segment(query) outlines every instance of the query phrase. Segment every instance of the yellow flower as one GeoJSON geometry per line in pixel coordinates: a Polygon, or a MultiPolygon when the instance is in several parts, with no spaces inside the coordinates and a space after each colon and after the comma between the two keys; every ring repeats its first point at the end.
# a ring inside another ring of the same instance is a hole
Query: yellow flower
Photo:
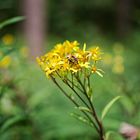
{"type": "Polygon", "coordinates": [[[90,63],[88,62],[82,63],[82,62],[79,64],[81,68],[90,68],[90,63]]]}
{"type": "Polygon", "coordinates": [[[98,70],[97,69],[94,65],[92,68],[92,72],[94,73],[98,70]]]}
{"type": "Polygon", "coordinates": [[[90,51],[92,54],[92,60],[95,61],[101,60],[101,52],[99,47],[98,46],[94,48],[89,49],[91,50],[90,51]]]}
{"type": "Polygon", "coordinates": [[[27,57],[29,52],[28,48],[27,47],[23,47],[20,49],[20,53],[23,57],[27,57]]]}
{"type": "Polygon", "coordinates": [[[3,36],[2,39],[3,43],[6,45],[10,45],[14,43],[14,36],[11,34],[7,34],[3,36]]]}
{"type": "Polygon", "coordinates": [[[72,42],[66,41],[62,44],[60,43],[55,46],[54,50],[51,51],[55,51],[53,52],[57,53],[61,56],[68,55],[69,53],[73,53],[71,52],[78,50],[76,49],[80,49],[78,47],[79,43],[76,41],[72,42]]]}
{"type": "Polygon", "coordinates": [[[113,73],[118,74],[122,74],[124,71],[124,58],[120,55],[116,55],[114,59],[114,64],[112,69],[113,73]]]}
{"type": "Polygon", "coordinates": [[[114,62],[115,63],[119,64],[124,62],[124,60],[122,56],[121,55],[117,55],[116,57],[115,55],[114,62]]]}
{"type": "Polygon", "coordinates": [[[11,61],[11,57],[10,56],[6,56],[1,60],[0,61],[0,68],[6,68],[10,65],[11,61]]]}
{"type": "Polygon", "coordinates": [[[118,74],[122,74],[124,71],[124,65],[122,64],[115,64],[112,69],[113,73],[118,74]]]}
{"type": "Polygon", "coordinates": [[[112,63],[112,55],[108,53],[106,53],[103,57],[103,63],[107,65],[113,64],[112,63]]]}
{"type": "Polygon", "coordinates": [[[103,74],[101,74],[105,72],[100,69],[97,69],[96,66],[93,66],[92,69],[92,73],[96,73],[101,77],[103,77],[103,74]]]}
{"type": "Polygon", "coordinates": [[[113,51],[117,54],[119,54],[123,53],[124,49],[124,48],[123,44],[119,43],[115,43],[113,47],[113,51]]]}
{"type": "Polygon", "coordinates": [[[63,45],[64,46],[66,50],[65,51],[69,53],[69,52],[78,50],[79,48],[78,47],[79,43],[77,41],[69,42],[68,40],[64,42],[63,45]]]}
{"type": "MultiPolygon", "coordinates": [[[[86,45],[85,43],[83,49],[78,48],[79,44],[77,41],[72,42],[66,41],[65,42],[61,44],[62,43],[57,44],[49,53],[47,53],[43,56],[37,58],[37,61],[40,66],[41,66],[42,70],[46,73],[47,77],[54,76],[59,75],[57,76],[62,76],[69,73],[77,73],[78,71],[82,71],[82,69],[89,69],[89,71],[93,72],[93,68],[92,70],[91,68],[93,64],[93,61],[99,61],[101,58],[100,53],[101,55],[99,47],[93,48],[90,50],[86,50],[86,45]]],[[[95,72],[98,73],[98,72],[99,71],[95,72]]]]}

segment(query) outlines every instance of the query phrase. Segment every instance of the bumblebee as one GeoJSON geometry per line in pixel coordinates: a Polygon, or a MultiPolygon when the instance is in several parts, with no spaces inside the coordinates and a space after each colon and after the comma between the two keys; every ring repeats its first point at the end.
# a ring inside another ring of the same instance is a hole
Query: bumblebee
{"type": "Polygon", "coordinates": [[[67,58],[69,62],[69,64],[73,64],[71,65],[75,64],[78,64],[78,58],[75,56],[70,54],[66,56],[68,57],[67,58]]]}

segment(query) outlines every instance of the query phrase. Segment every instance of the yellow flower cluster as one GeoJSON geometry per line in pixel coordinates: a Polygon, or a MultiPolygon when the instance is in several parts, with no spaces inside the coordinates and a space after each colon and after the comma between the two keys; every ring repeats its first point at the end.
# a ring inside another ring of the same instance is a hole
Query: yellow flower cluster
{"type": "Polygon", "coordinates": [[[101,55],[100,48],[98,47],[92,48],[88,50],[86,50],[86,44],[84,44],[83,49],[80,49],[79,44],[77,41],[69,42],[70,41],[65,41],[65,42],[61,44],[57,44],[51,51],[43,56],[39,57],[37,57],[37,61],[40,66],[41,66],[42,70],[46,73],[47,77],[58,75],[62,75],[60,76],[70,73],[68,72],[75,73],[76,73],[80,71],[83,71],[83,69],[87,69],[90,73],[98,73],[100,76],[100,74],[97,68],[96,67],[96,62],[100,60],[101,60],[101,55]]]}
{"type": "Polygon", "coordinates": [[[6,56],[1,60],[0,61],[0,70],[2,68],[6,68],[10,65],[11,61],[11,57],[10,56],[6,56]]]}

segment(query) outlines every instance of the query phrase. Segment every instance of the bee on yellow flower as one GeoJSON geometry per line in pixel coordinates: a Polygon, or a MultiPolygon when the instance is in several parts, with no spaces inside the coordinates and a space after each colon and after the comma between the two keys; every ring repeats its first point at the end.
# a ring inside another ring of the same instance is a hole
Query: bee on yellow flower
{"type": "Polygon", "coordinates": [[[67,56],[67,57],[69,64],[75,65],[73,64],[78,64],[78,58],[76,56],[70,54],[68,55],[67,56]]]}
{"type": "MultiPolygon", "coordinates": [[[[104,132],[103,129],[101,122],[96,114],[93,103],[92,102],[93,96],[90,78],[91,75],[97,74],[102,77],[103,77],[102,73],[103,71],[102,70],[98,68],[97,64],[99,64],[97,62],[101,60],[101,52],[99,47],[92,48],[90,49],[86,49],[86,44],[80,47],[79,43],[76,41],[71,42],[69,41],[65,41],[64,43],[60,43],[55,46],[50,52],[42,56],[37,58],[37,61],[41,68],[45,73],[47,77],[51,79],[54,83],[62,92],[65,96],[73,102],[77,109],[83,113],[85,122],[88,122],[89,125],[94,127],[97,131],[99,133],[100,139],[104,140],[103,139],[104,135],[102,132],[104,132]],[[71,93],[63,87],[62,83],[66,85],[71,91],[70,90],[71,93]],[[92,121],[95,120],[96,122],[92,121]],[[81,109],[79,108],[82,107],[81,109]]],[[[78,119],[83,117],[78,117],[78,119]]]]}
{"type": "Polygon", "coordinates": [[[96,65],[96,62],[100,60],[101,60],[101,54],[100,49],[99,47],[91,48],[90,50],[86,50],[86,44],[83,45],[83,49],[82,50],[79,46],[79,43],[76,41],[71,42],[69,41],[65,41],[64,43],[60,43],[55,46],[51,51],[43,56],[37,58],[37,61],[39,65],[40,65],[42,69],[46,74],[49,78],[49,76],[53,76],[59,74],[59,76],[64,75],[62,74],[66,73],[68,74],[69,72],[76,73],[81,71],[81,73],[83,69],[88,69],[91,73],[96,71],[97,74],[99,72],[95,70],[93,70],[97,67],[93,68],[92,65],[96,65]]]}

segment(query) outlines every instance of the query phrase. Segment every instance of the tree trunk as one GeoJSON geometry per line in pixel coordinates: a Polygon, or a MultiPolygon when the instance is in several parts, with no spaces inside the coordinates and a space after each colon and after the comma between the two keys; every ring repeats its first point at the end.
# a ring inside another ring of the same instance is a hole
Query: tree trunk
{"type": "Polygon", "coordinates": [[[43,51],[44,41],[44,35],[45,31],[44,24],[45,26],[44,13],[45,13],[44,8],[44,0],[25,0],[23,1],[24,9],[23,7],[25,17],[25,19],[26,17],[24,26],[25,28],[25,36],[27,43],[27,44],[29,48],[29,52],[32,59],[35,59],[37,56],[41,55],[42,49],[43,51]]]}
{"type": "Polygon", "coordinates": [[[130,0],[118,0],[116,1],[117,3],[117,31],[118,37],[122,38],[123,37],[127,35],[129,33],[131,24],[130,19],[131,13],[132,1],[130,0]]]}

